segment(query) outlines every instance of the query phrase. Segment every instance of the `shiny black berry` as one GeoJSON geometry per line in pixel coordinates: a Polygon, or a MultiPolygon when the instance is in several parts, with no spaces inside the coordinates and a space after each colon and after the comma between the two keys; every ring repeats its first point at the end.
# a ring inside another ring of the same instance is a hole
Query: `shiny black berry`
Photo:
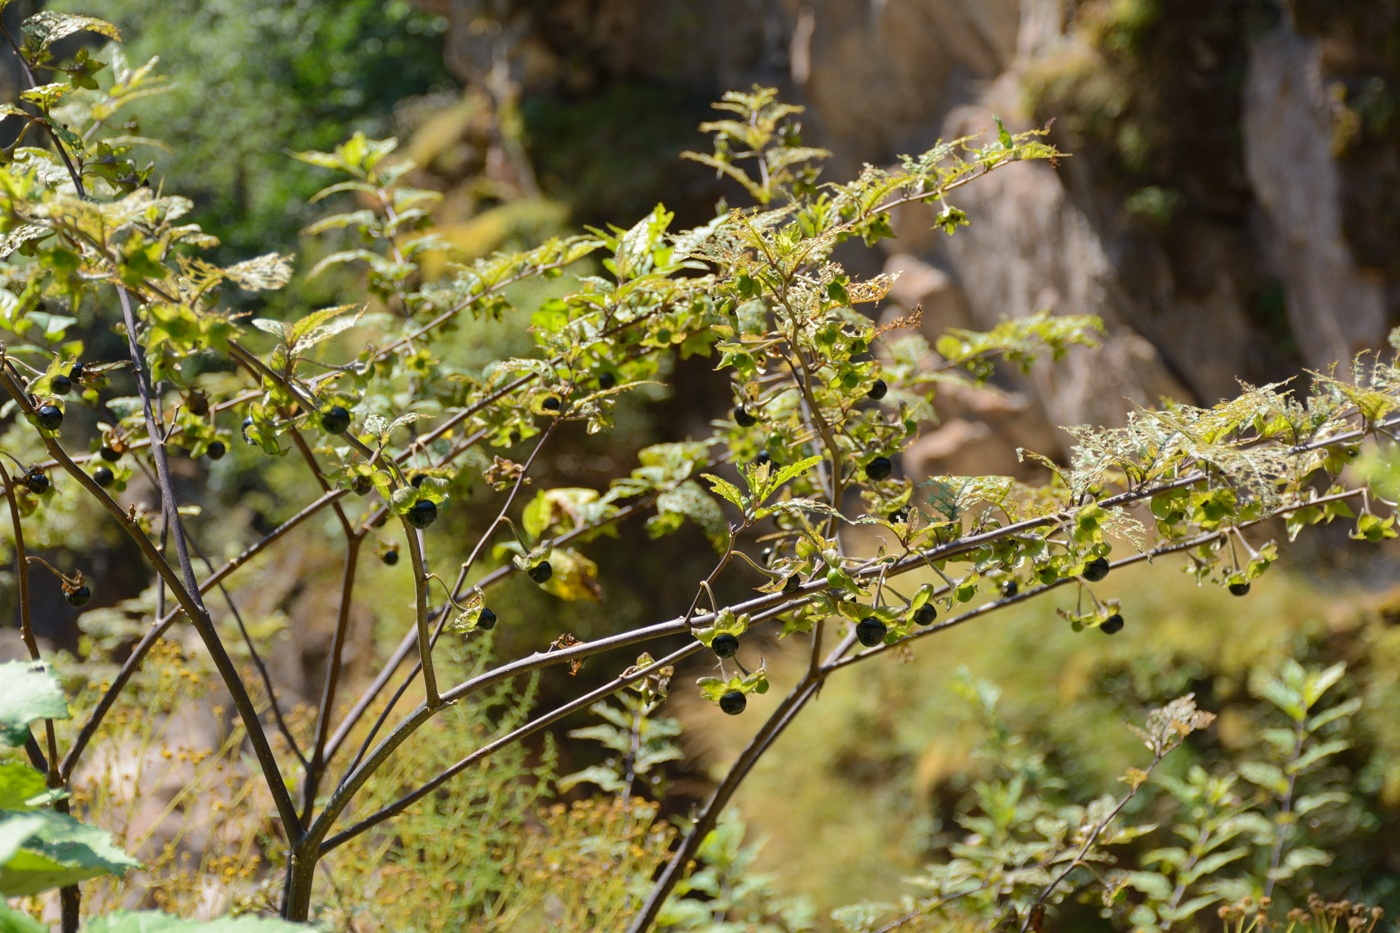
{"type": "Polygon", "coordinates": [[[1123,629],[1124,625],[1124,620],[1121,614],[1115,613],[1107,618],[1099,627],[1101,632],[1107,635],[1112,635],[1117,633],[1123,629]]]}
{"type": "Polygon", "coordinates": [[[354,477],[351,483],[351,490],[358,495],[363,496],[369,493],[373,488],[373,483],[370,477],[361,474],[354,477]]]}
{"type": "Polygon", "coordinates": [[[785,595],[790,595],[797,592],[801,584],[800,578],[796,573],[788,577],[785,582],[782,591],[785,595]]]}
{"type": "Polygon", "coordinates": [[[719,658],[731,658],[736,654],[739,647],[739,640],[735,635],[728,633],[720,633],[713,638],[710,647],[719,658]]]}
{"type": "Polygon", "coordinates": [[[1228,591],[1233,595],[1239,597],[1247,595],[1250,591],[1251,586],[1249,582],[1239,582],[1229,584],[1228,591]]]}
{"type": "Polygon", "coordinates": [[[51,388],[54,393],[60,395],[66,395],[71,391],[72,385],[70,378],[60,374],[52,377],[50,381],[51,388]]]}
{"type": "Polygon", "coordinates": [[[409,478],[410,485],[415,488],[420,488],[427,477],[426,474],[416,473],[409,478]]]}
{"type": "Polygon", "coordinates": [[[384,552],[381,558],[384,564],[389,566],[393,566],[397,564],[399,560],[399,551],[395,548],[384,552]]]}
{"type": "Polygon", "coordinates": [[[75,382],[80,381],[84,375],[84,364],[81,362],[75,362],[68,372],[67,377],[70,381],[75,382]]]}
{"type": "Polygon", "coordinates": [[[1098,582],[1103,580],[1109,574],[1110,566],[1106,558],[1101,557],[1097,557],[1086,564],[1082,574],[1083,578],[1089,582],[1098,582]]]}
{"type": "Polygon", "coordinates": [[[483,608],[480,613],[477,620],[477,628],[484,630],[491,630],[497,625],[497,614],[489,608],[483,608]]]}
{"type": "Polygon", "coordinates": [[[55,405],[43,405],[37,409],[37,423],[42,430],[53,432],[59,429],[63,420],[63,411],[55,405]]]}
{"type": "Polygon", "coordinates": [[[542,561],[528,569],[527,574],[532,581],[538,584],[543,584],[552,577],[553,571],[551,564],[547,561],[542,561]]]}
{"type": "Polygon", "coordinates": [[[102,459],[113,464],[121,459],[121,453],[107,446],[102,446],[99,451],[99,454],[102,459]]]}
{"type": "Polygon", "coordinates": [[[323,430],[330,434],[337,435],[344,433],[350,426],[350,414],[343,406],[335,405],[320,413],[320,424],[323,430]]]}
{"type": "Polygon", "coordinates": [[[937,612],[935,606],[931,603],[926,603],[915,610],[913,617],[913,621],[920,626],[926,626],[931,624],[937,619],[937,612]]]}
{"type": "Polygon", "coordinates": [[[553,412],[557,412],[561,410],[562,405],[560,399],[551,395],[542,402],[541,406],[544,411],[553,412]]]}
{"type": "Polygon", "coordinates": [[[754,458],[753,463],[755,466],[759,466],[771,463],[771,457],[766,451],[762,451],[754,458]]]}
{"type": "Polygon", "coordinates": [[[226,445],[221,441],[215,440],[210,443],[206,449],[206,454],[210,460],[219,460],[223,458],[227,451],[226,445]]]}
{"type": "Polygon", "coordinates": [[[750,427],[757,423],[757,419],[746,409],[743,404],[736,406],[733,412],[734,422],[741,427],[750,427]]]}
{"type": "Polygon", "coordinates": [[[251,444],[256,442],[249,436],[248,429],[254,425],[254,419],[251,417],[247,417],[242,421],[241,428],[242,436],[246,443],[251,444]]]}
{"type": "Polygon", "coordinates": [[[46,473],[36,468],[32,470],[24,476],[23,481],[28,488],[36,494],[41,494],[47,491],[51,487],[51,482],[46,473]]]}
{"type": "Polygon", "coordinates": [[[727,691],[720,699],[719,704],[721,710],[728,715],[739,715],[745,710],[747,702],[745,694],[736,690],[727,691]]]}
{"type": "Polygon", "coordinates": [[[874,647],[882,642],[887,632],[886,625],[874,616],[861,619],[856,626],[856,635],[859,642],[866,647],[874,647]]]}
{"type": "Polygon", "coordinates": [[[100,466],[93,470],[92,475],[93,479],[99,486],[104,488],[109,487],[114,483],[114,475],[111,469],[105,466],[100,466]]]}
{"type": "Polygon", "coordinates": [[[436,521],[438,516],[438,506],[429,499],[420,499],[406,512],[406,517],[409,523],[417,528],[423,529],[428,527],[436,521]]]}
{"type": "Polygon", "coordinates": [[[882,456],[876,456],[865,466],[865,474],[871,481],[881,481],[887,479],[892,475],[893,469],[892,463],[889,458],[882,456]]]}
{"type": "Polygon", "coordinates": [[[867,393],[867,397],[873,400],[879,400],[884,398],[888,392],[888,385],[883,379],[877,379],[872,385],[867,393]]]}
{"type": "Polygon", "coordinates": [[[612,388],[616,385],[616,377],[610,372],[602,372],[597,378],[597,385],[602,390],[608,390],[612,388]]]}
{"type": "Polygon", "coordinates": [[[89,587],[84,584],[65,592],[65,599],[68,604],[75,608],[80,608],[88,603],[91,597],[91,592],[89,587]]]}
{"type": "Polygon", "coordinates": [[[1012,580],[1005,580],[1000,586],[1000,590],[1002,597],[1008,599],[1016,596],[1019,592],[1019,587],[1016,581],[1012,580]]]}

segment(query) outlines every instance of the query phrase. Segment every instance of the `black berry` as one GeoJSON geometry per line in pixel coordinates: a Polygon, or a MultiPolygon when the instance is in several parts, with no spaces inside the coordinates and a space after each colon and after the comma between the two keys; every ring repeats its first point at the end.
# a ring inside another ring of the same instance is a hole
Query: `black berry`
{"type": "Polygon", "coordinates": [[[368,494],[373,488],[373,482],[369,477],[361,474],[354,477],[351,484],[352,491],[361,496],[368,494]]]}
{"type": "Polygon", "coordinates": [[[426,474],[416,473],[409,478],[410,485],[416,488],[420,488],[426,478],[426,474]]]}
{"type": "Polygon", "coordinates": [[[1083,578],[1089,582],[1100,582],[1109,574],[1110,566],[1106,558],[1101,557],[1097,557],[1086,564],[1082,574],[1083,578]]]}
{"type": "Polygon", "coordinates": [[[210,460],[219,460],[223,458],[227,451],[226,445],[221,441],[215,440],[210,443],[206,449],[206,454],[210,460]]]}
{"type": "Polygon", "coordinates": [[[604,390],[608,390],[614,387],[616,383],[616,377],[610,372],[602,372],[597,378],[597,383],[600,389],[604,390]]]}
{"type": "Polygon", "coordinates": [[[793,574],[788,577],[785,582],[782,591],[785,594],[789,595],[797,592],[800,586],[801,581],[797,574],[793,574]]]}
{"type": "Polygon", "coordinates": [[[477,620],[477,628],[484,630],[491,630],[497,625],[497,616],[495,612],[488,608],[483,608],[480,613],[477,620]]]}
{"type": "Polygon", "coordinates": [[[251,417],[247,417],[242,421],[241,428],[242,436],[246,443],[251,444],[256,442],[248,435],[248,429],[254,425],[254,419],[251,417]]]}
{"type": "Polygon", "coordinates": [[[84,366],[82,362],[75,362],[68,372],[67,377],[70,381],[76,382],[81,380],[84,375],[84,366]]]}
{"type": "Polygon", "coordinates": [[[61,426],[63,419],[63,411],[55,405],[43,405],[37,409],[37,420],[39,427],[46,431],[57,431],[61,426]]]}
{"type": "Polygon", "coordinates": [[[719,658],[731,658],[736,654],[739,647],[739,640],[735,635],[728,633],[722,633],[713,637],[710,647],[719,658]]]}
{"type": "Polygon", "coordinates": [[[1228,591],[1233,595],[1239,597],[1247,595],[1250,591],[1251,586],[1249,582],[1239,582],[1229,584],[1228,591]]]}
{"type": "Polygon", "coordinates": [[[102,459],[108,462],[114,463],[120,460],[121,453],[107,446],[104,446],[99,449],[99,454],[102,459]]]}
{"type": "Polygon", "coordinates": [[[1001,584],[1000,589],[1003,598],[1012,598],[1019,594],[1019,587],[1016,581],[1012,580],[1006,580],[1001,584]]]}
{"type": "Polygon", "coordinates": [[[761,451],[752,462],[756,466],[771,463],[771,456],[765,451],[761,451]]]}
{"type": "Polygon", "coordinates": [[[546,560],[535,565],[527,570],[527,574],[532,581],[538,584],[543,584],[552,577],[553,571],[551,564],[546,560]]]}
{"type": "Polygon", "coordinates": [[[91,592],[89,587],[84,584],[65,592],[65,599],[68,604],[75,608],[80,608],[88,603],[91,597],[91,592]]]}
{"type": "Polygon", "coordinates": [[[733,412],[734,422],[741,427],[750,427],[757,423],[757,419],[746,409],[744,405],[741,404],[736,406],[733,412]]]}
{"type": "Polygon", "coordinates": [[[908,521],[908,509],[898,509],[888,515],[888,520],[892,523],[902,523],[908,521]]]}
{"type": "Polygon", "coordinates": [[[1107,635],[1112,635],[1117,633],[1123,629],[1124,625],[1124,620],[1121,614],[1115,613],[1107,618],[1099,627],[1102,632],[1107,635]]]}
{"type": "Polygon", "coordinates": [[[41,494],[47,491],[51,487],[51,482],[46,473],[36,468],[26,474],[23,481],[34,494],[41,494]]]}
{"type": "Polygon", "coordinates": [[[114,481],[114,475],[111,469],[105,466],[99,466],[93,471],[92,476],[95,482],[100,486],[104,488],[111,486],[114,481]]]}
{"type": "Polygon", "coordinates": [[[438,506],[429,499],[420,499],[406,512],[406,517],[409,523],[417,528],[423,529],[428,527],[436,521],[438,516],[438,506]]]}
{"type": "Polygon", "coordinates": [[[344,433],[350,426],[350,414],[343,406],[334,405],[320,414],[320,424],[323,430],[330,434],[337,435],[344,433]]]}
{"type": "Polygon", "coordinates": [[[51,377],[50,385],[54,394],[65,395],[71,391],[72,385],[70,378],[62,374],[51,377]]]}
{"type": "Polygon", "coordinates": [[[874,647],[882,642],[887,632],[886,626],[877,618],[872,616],[861,619],[856,626],[856,635],[859,642],[866,647],[874,647]]]}
{"type": "Polygon", "coordinates": [[[888,391],[888,385],[883,379],[877,379],[872,385],[867,393],[867,397],[873,400],[879,400],[884,398],[888,391]]]}
{"type": "Polygon", "coordinates": [[[867,478],[873,481],[881,481],[887,479],[892,475],[893,469],[892,463],[889,458],[882,456],[876,456],[865,466],[865,473],[867,478]]]}
{"type": "Polygon", "coordinates": [[[557,412],[561,410],[561,401],[557,397],[549,396],[542,403],[542,409],[551,412],[557,412]]]}
{"type": "Polygon", "coordinates": [[[739,715],[745,710],[747,702],[745,694],[736,690],[727,691],[720,699],[719,704],[721,710],[728,715],[739,715]]]}
{"type": "Polygon", "coordinates": [[[920,626],[926,626],[931,624],[936,620],[937,614],[935,606],[931,603],[926,603],[914,611],[913,621],[920,626]]]}

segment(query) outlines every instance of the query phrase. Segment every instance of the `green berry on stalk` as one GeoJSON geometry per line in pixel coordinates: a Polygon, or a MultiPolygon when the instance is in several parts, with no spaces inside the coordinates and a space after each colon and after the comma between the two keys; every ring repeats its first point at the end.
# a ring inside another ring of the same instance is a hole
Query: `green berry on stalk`
{"type": "Polygon", "coordinates": [[[935,606],[931,603],[926,603],[915,610],[913,621],[920,626],[926,626],[931,624],[936,620],[937,614],[935,606]]]}
{"type": "Polygon", "coordinates": [[[50,381],[51,388],[54,393],[60,395],[66,395],[71,391],[72,385],[70,378],[61,374],[52,377],[50,381]]]}
{"type": "Polygon", "coordinates": [[[865,467],[865,474],[871,481],[881,481],[887,479],[892,475],[893,469],[892,463],[889,458],[882,456],[876,456],[865,467]]]}
{"type": "Polygon", "coordinates": [[[99,454],[102,459],[113,464],[121,459],[121,453],[107,446],[104,446],[99,449],[99,454]]]}
{"type": "Polygon", "coordinates": [[[1109,574],[1110,566],[1106,558],[1100,557],[1096,557],[1085,565],[1082,575],[1085,580],[1092,583],[1100,582],[1109,574]]]}
{"type": "Polygon", "coordinates": [[[739,647],[739,639],[731,633],[722,633],[717,635],[712,639],[710,647],[718,657],[726,659],[731,658],[736,654],[739,647]]]}
{"type": "Polygon", "coordinates": [[[840,569],[833,567],[827,571],[826,577],[826,581],[829,587],[833,589],[842,589],[844,586],[844,577],[840,569]]]}
{"type": "Polygon", "coordinates": [[[732,690],[725,693],[719,701],[720,710],[729,715],[738,715],[745,711],[747,702],[745,694],[736,690],[732,690]]]}
{"type": "Polygon", "coordinates": [[[99,486],[104,488],[109,487],[114,483],[114,475],[112,470],[105,466],[99,466],[93,471],[92,476],[94,480],[99,486]]]}
{"type": "Polygon", "coordinates": [[[438,506],[429,499],[420,499],[414,503],[405,516],[410,524],[419,529],[427,528],[437,520],[438,514],[438,506]]]}
{"type": "Polygon", "coordinates": [[[83,584],[69,590],[65,588],[65,599],[68,604],[75,608],[80,608],[88,603],[91,597],[91,590],[87,585],[83,584]]]}
{"type": "Polygon", "coordinates": [[[491,630],[497,625],[497,614],[489,608],[482,608],[477,620],[477,628],[483,630],[491,630]]]}
{"type": "Polygon", "coordinates": [[[57,431],[60,427],[64,417],[61,409],[55,405],[48,404],[40,406],[37,410],[37,422],[40,428],[50,432],[57,431]]]}
{"type": "Polygon", "coordinates": [[[873,647],[882,643],[887,631],[887,626],[876,617],[870,616],[862,619],[857,623],[855,631],[858,640],[863,646],[873,647]]]}
{"type": "Polygon", "coordinates": [[[339,435],[343,433],[349,428],[351,419],[348,410],[339,405],[335,405],[320,413],[320,424],[323,430],[330,434],[339,435]]]}
{"type": "Polygon", "coordinates": [[[1117,633],[1123,629],[1124,625],[1124,620],[1121,614],[1115,613],[1107,618],[1099,627],[1101,632],[1107,635],[1112,635],[1117,633]]]}
{"type": "Polygon", "coordinates": [[[882,399],[888,394],[888,385],[883,379],[876,379],[867,393],[867,397],[877,401],[882,399]]]}
{"type": "Polygon", "coordinates": [[[1238,582],[1229,584],[1228,591],[1233,595],[1239,597],[1247,595],[1250,591],[1251,586],[1249,582],[1238,582]]]}
{"type": "Polygon", "coordinates": [[[546,560],[539,563],[531,567],[527,570],[527,574],[532,581],[538,584],[542,584],[548,581],[552,577],[553,571],[551,564],[546,560]]]}
{"type": "Polygon", "coordinates": [[[225,455],[227,451],[226,445],[222,441],[216,440],[210,443],[206,449],[206,454],[210,460],[216,461],[222,459],[225,455]]]}

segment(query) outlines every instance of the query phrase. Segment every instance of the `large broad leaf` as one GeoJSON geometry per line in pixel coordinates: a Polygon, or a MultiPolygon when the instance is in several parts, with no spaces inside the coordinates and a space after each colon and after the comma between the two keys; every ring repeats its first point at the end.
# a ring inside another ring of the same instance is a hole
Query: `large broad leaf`
{"type": "Polygon", "coordinates": [[[0,811],[22,811],[34,808],[29,801],[46,793],[48,789],[44,775],[23,762],[14,761],[0,764],[0,811]]]}
{"type": "Polygon", "coordinates": [[[69,718],[69,711],[59,682],[43,663],[36,662],[10,662],[0,665],[0,739],[12,746],[22,745],[29,734],[28,725],[36,720],[69,718]]]}
{"type": "Polygon", "coordinates": [[[0,929],[10,933],[48,933],[49,928],[21,912],[0,904],[0,929]]]}
{"type": "Polygon", "coordinates": [[[119,911],[103,917],[91,919],[84,927],[85,933],[288,933],[308,930],[308,926],[278,919],[247,916],[234,918],[223,918],[207,921],[187,920],[154,911],[119,911]]]}
{"type": "Polygon", "coordinates": [[[67,815],[49,811],[35,811],[22,818],[40,820],[37,829],[29,835],[23,845],[0,869],[0,895],[7,897],[27,896],[106,874],[121,876],[129,869],[140,867],[140,863],[116,846],[107,831],[80,822],[67,815]]]}

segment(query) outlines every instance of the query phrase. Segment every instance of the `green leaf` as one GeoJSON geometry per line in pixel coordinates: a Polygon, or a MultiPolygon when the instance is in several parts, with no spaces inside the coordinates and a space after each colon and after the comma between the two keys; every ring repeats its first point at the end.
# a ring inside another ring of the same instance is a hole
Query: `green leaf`
{"type": "Polygon", "coordinates": [[[277,290],[285,286],[292,276],[292,268],[288,258],[277,253],[269,253],[236,264],[223,270],[225,276],[243,289],[250,291],[277,290]]]}
{"type": "Polygon", "coordinates": [[[48,790],[45,776],[24,762],[13,761],[0,764],[0,810],[9,811],[21,811],[32,809],[30,801],[45,794],[48,790]]]}
{"type": "Polygon", "coordinates": [[[68,885],[102,875],[124,875],[127,870],[140,867],[140,863],[118,848],[105,830],[82,823],[65,814],[48,811],[35,811],[31,816],[40,818],[42,823],[25,844],[0,870],[0,893],[7,897],[25,896],[68,885]]]}
{"type": "Polygon", "coordinates": [[[0,738],[12,746],[23,745],[29,734],[29,724],[40,719],[65,719],[70,716],[59,680],[43,663],[16,661],[0,664],[0,738]]]}
{"type": "Polygon", "coordinates": [[[97,33],[115,41],[120,41],[120,32],[116,26],[103,20],[88,16],[42,11],[25,20],[22,27],[26,43],[31,48],[46,49],[53,43],[75,33],[85,31],[97,33]]]}
{"type": "Polygon", "coordinates": [[[726,480],[712,474],[704,473],[701,477],[710,482],[713,492],[730,502],[743,511],[747,512],[749,502],[746,496],[735,486],[726,480]]]}
{"type": "Polygon", "coordinates": [[[0,929],[10,933],[49,933],[48,927],[34,920],[26,914],[0,903],[0,929]]]}

